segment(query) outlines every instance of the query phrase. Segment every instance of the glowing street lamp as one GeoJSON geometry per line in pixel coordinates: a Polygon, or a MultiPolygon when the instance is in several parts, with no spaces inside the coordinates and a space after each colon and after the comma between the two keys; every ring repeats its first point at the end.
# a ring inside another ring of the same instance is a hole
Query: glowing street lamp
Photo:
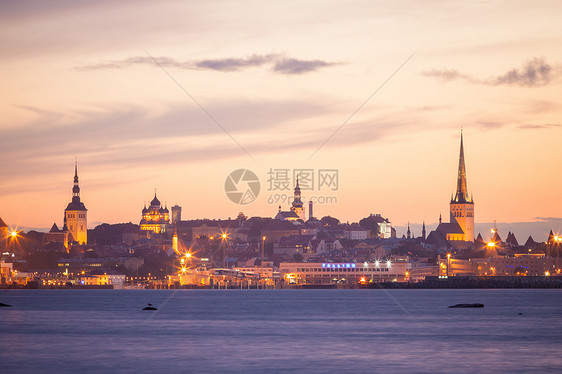
{"type": "Polygon", "coordinates": [[[226,247],[228,244],[228,235],[225,233],[224,233],[221,235],[223,243],[223,268],[226,268],[226,247]],[[225,242],[227,243],[224,243],[225,242]]]}
{"type": "Polygon", "coordinates": [[[263,236],[262,239],[262,257],[261,262],[263,268],[264,266],[265,256],[265,252],[264,245],[266,238],[266,236],[263,236]]]}
{"type": "Polygon", "coordinates": [[[6,250],[8,250],[9,238],[13,241],[13,240],[17,239],[18,235],[18,232],[14,230],[11,231],[7,233],[5,238],[6,244],[6,250]]]}

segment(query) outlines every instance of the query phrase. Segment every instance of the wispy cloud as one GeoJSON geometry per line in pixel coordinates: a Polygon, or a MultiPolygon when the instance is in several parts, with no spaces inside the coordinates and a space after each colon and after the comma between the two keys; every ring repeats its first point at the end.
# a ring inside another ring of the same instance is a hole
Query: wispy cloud
{"type": "MultiPolygon", "coordinates": [[[[551,65],[550,65],[540,58],[535,58],[528,62],[520,69],[513,69],[502,75],[496,77],[489,81],[490,84],[495,85],[501,85],[505,84],[509,85],[532,86],[543,86],[551,82],[555,77],[555,72],[551,65]]],[[[556,73],[560,74],[560,70],[556,73]]]]}
{"type": "Polygon", "coordinates": [[[557,223],[562,224],[562,217],[534,217],[539,221],[546,222],[557,223]]]}
{"type": "Polygon", "coordinates": [[[482,84],[495,86],[506,85],[513,85],[525,87],[535,87],[547,85],[557,78],[562,76],[562,69],[551,65],[542,58],[534,58],[524,64],[519,68],[515,68],[493,77],[486,79],[480,79],[463,73],[453,69],[434,69],[422,72],[423,76],[434,78],[442,82],[447,82],[459,80],[463,80],[472,83],[482,84]]]}
{"type": "Polygon", "coordinates": [[[447,82],[456,80],[461,79],[472,81],[472,78],[453,69],[430,69],[432,70],[422,72],[422,75],[429,77],[435,78],[440,81],[447,82]]]}
{"type": "Polygon", "coordinates": [[[561,127],[561,124],[517,124],[512,121],[508,122],[488,121],[478,121],[474,123],[479,127],[484,130],[496,130],[502,128],[507,127],[518,130],[539,130],[553,128],[561,127]]]}
{"type": "Polygon", "coordinates": [[[522,124],[517,127],[517,129],[526,130],[531,130],[544,129],[556,127],[561,127],[562,125],[560,124],[522,124]]]}
{"type": "MultiPolygon", "coordinates": [[[[331,62],[320,60],[305,60],[294,58],[289,58],[282,54],[254,54],[249,56],[240,58],[234,57],[215,59],[191,60],[182,61],[166,56],[154,57],[162,66],[183,69],[198,69],[211,70],[223,72],[232,72],[250,68],[268,65],[273,65],[271,70],[276,73],[293,75],[291,74],[301,74],[315,71],[321,68],[339,65],[342,63],[331,62]]],[[[153,59],[147,56],[133,56],[124,59],[107,61],[94,64],[76,67],[76,69],[82,71],[106,69],[114,69],[125,68],[136,65],[155,65],[153,59]]]]}
{"type": "Polygon", "coordinates": [[[485,130],[493,130],[498,129],[504,126],[505,124],[500,122],[492,121],[479,121],[475,123],[481,128],[485,130]]]}
{"type": "Polygon", "coordinates": [[[259,55],[255,54],[246,58],[236,58],[214,59],[210,59],[197,61],[193,64],[198,68],[203,69],[208,69],[225,72],[234,71],[251,67],[257,67],[271,62],[278,58],[277,54],[259,55]]]}
{"type": "Polygon", "coordinates": [[[302,60],[291,58],[282,58],[275,63],[273,70],[280,73],[285,74],[301,74],[309,72],[314,71],[320,68],[332,66],[339,65],[339,63],[334,63],[328,62],[321,60],[302,60]]]}

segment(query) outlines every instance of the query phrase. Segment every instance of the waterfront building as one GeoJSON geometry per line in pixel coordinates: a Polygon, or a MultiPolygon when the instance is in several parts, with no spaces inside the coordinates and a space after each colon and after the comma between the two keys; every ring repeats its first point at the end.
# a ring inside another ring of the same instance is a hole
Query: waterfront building
{"type": "Polygon", "coordinates": [[[2,259],[0,261],[0,284],[3,285],[7,284],[7,283],[11,282],[12,278],[13,268],[13,263],[9,262],[9,264],[2,259]]]}
{"type": "Polygon", "coordinates": [[[351,285],[364,284],[374,282],[392,282],[397,281],[402,282],[407,280],[409,276],[410,263],[401,261],[390,262],[392,261],[376,261],[372,263],[294,263],[284,262],[279,265],[280,271],[286,284],[305,285],[351,285]]]}
{"type": "Polygon", "coordinates": [[[63,231],[68,231],[71,237],[70,241],[83,245],[87,244],[87,209],[82,201],[81,203],[79,181],[77,171],[77,164],[75,161],[75,168],[74,185],[72,191],[72,201],[67,206],[65,210],[64,224],[63,231]]]}
{"type": "Polygon", "coordinates": [[[142,211],[142,218],[140,222],[140,229],[144,231],[151,231],[158,234],[166,232],[167,228],[170,224],[169,215],[169,211],[166,207],[162,207],[160,202],[157,197],[155,191],[155,195],[148,209],[145,204],[145,206],[142,211]]]}
{"type": "Polygon", "coordinates": [[[561,271],[561,265],[557,258],[545,257],[544,253],[524,253],[510,256],[468,259],[470,260],[458,259],[450,257],[438,258],[439,276],[538,276],[559,275],[561,271]]]}

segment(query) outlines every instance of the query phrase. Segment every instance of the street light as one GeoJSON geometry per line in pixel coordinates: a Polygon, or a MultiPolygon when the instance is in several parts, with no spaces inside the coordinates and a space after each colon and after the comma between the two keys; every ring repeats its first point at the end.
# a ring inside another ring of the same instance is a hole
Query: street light
{"type": "Polygon", "coordinates": [[[224,243],[226,240],[226,244],[223,243],[223,264],[223,268],[226,268],[226,247],[228,244],[228,239],[227,241],[228,235],[225,233],[221,234],[222,240],[224,243]]]}
{"type": "Polygon", "coordinates": [[[5,238],[6,244],[6,251],[8,251],[9,238],[11,238],[11,242],[12,241],[18,237],[18,232],[13,230],[7,233],[5,238]]]}
{"type": "Polygon", "coordinates": [[[266,236],[263,236],[262,239],[262,260],[261,262],[263,268],[264,266],[265,256],[265,252],[264,245],[266,238],[266,236]]]}
{"type": "Polygon", "coordinates": [[[451,254],[449,253],[447,253],[447,278],[449,275],[450,260],[451,254]]]}
{"type": "Polygon", "coordinates": [[[556,247],[556,268],[559,268],[558,263],[560,256],[560,245],[562,242],[562,236],[560,236],[556,235],[554,238],[554,244],[556,247]]]}

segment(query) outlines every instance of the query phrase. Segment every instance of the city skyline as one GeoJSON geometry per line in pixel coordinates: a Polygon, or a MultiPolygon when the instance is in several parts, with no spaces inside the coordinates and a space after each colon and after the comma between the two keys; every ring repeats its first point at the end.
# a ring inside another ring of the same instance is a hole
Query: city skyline
{"type": "Polygon", "coordinates": [[[344,221],[356,221],[374,212],[384,214],[399,228],[411,222],[435,225],[440,213],[447,217],[449,196],[454,191],[460,128],[464,129],[468,184],[476,203],[476,234],[496,219],[499,228],[511,223],[520,241],[537,230],[560,230],[562,203],[557,192],[562,176],[556,169],[562,159],[559,147],[561,105],[556,95],[560,88],[562,31],[558,24],[559,3],[544,1],[530,10],[524,1],[471,4],[437,2],[405,12],[405,4],[358,2],[354,6],[311,2],[292,13],[294,3],[269,5],[248,1],[244,12],[226,3],[206,4],[168,2],[164,5],[101,2],[96,5],[38,2],[32,10],[19,4],[2,4],[2,28],[6,49],[0,61],[3,77],[0,129],[3,155],[0,215],[10,225],[43,228],[62,223],[62,212],[70,197],[74,156],[78,157],[83,201],[88,205],[89,227],[100,223],[137,222],[144,202],[150,200],[155,187],[163,203],[182,205],[184,219],[235,217],[241,211],[250,216],[275,216],[278,204],[267,203],[266,176],[271,168],[337,169],[340,181],[336,204],[315,205],[315,216],[332,215],[344,221]],[[231,172],[244,167],[257,173],[263,188],[255,203],[244,205],[233,204],[224,193],[224,181],[231,172]],[[129,19],[119,18],[126,11],[129,19]],[[358,112],[345,122],[364,103],[358,112]]]}

